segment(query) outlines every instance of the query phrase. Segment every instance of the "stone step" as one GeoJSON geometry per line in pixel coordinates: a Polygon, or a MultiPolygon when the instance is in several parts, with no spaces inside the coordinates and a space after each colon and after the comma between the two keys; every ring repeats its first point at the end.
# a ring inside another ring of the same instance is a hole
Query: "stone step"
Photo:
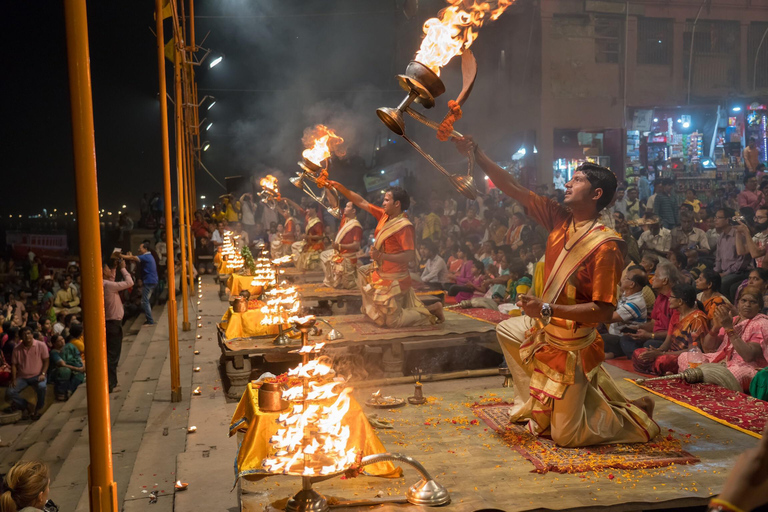
{"type": "Polygon", "coordinates": [[[87,417],[80,415],[75,415],[69,419],[52,442],[49,443],[46,452],[41,458],[48,465],[50,473],[50,477],[52,481],[56,478],[75,444],[81,436],[87,424],[87,417]]]}

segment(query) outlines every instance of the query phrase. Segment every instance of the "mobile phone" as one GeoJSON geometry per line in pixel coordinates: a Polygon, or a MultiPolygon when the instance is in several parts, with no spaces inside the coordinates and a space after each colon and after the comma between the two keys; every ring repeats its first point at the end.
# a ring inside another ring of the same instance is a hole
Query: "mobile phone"
{"type": "Polygon", "coordinates": [[[638,330],[637,328],[629,327],[625,327],[619,330],[621,331],[619,332],[631,334],[636,334],[638,330]]]}

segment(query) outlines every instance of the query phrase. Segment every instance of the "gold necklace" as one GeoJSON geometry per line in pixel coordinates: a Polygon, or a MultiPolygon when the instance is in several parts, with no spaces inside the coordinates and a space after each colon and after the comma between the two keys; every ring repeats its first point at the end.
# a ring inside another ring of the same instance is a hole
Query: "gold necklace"
{"type": "MultiPolygon", "coordinates": [[[[574,242],[570,248],[567,247],[567,240],[564,241],[564,245],[563,249],[567,252],[571,250],[589,233],[596,224],[599,218],[595,218],[592,224],[586,232],[582,235],[574,242]]],[[[572,216],[571,223],[572,228],[573,226],[574,233],[576,232],[575,223],[572,216]]]]}

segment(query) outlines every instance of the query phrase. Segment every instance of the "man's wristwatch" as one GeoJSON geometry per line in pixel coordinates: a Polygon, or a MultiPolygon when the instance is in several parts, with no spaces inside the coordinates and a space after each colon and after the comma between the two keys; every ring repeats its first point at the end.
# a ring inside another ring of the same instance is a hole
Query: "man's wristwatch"
{"type": "Polygon", "coordinates": [[[552,316],[552,309],[549,303],[543,303],[541,309],[541,315],[542,319],[545,323],[549,322],[552,316]]]}

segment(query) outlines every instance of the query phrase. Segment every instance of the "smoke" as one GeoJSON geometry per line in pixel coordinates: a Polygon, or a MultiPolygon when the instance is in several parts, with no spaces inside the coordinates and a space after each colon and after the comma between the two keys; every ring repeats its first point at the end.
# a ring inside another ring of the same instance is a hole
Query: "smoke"
{"type": "Polygon", "coordinates": [[[237,102],[226,135],[229,152],[219,164],[244,173],[260,172],[267,167],[278,167],[292,172],[305,147],[301,140],[306,130],[320,124],[328,126],[344,139],[343,147],[348,156],[369,154],[377,136],[386,130],[375,116],[375,109],[392,101],[387,95],[397,88],[390,72],[393,35],[388,32],[387,23],[394,23],[394,16],[384,17],[364,13],[377,9],[370,3],[352,3],[342,0],[300,3],[267,0],[256,3],[229,3],[221,11],[242,13],[241,18],[216,26],[216,31],[226,30],[226,63],[233,75],[221,79],[221,88],[242,86],[243,92],[217,94],[226,102],[237,102]],[[365,14],[344,15],[327,15],[331,12],[360,11],[365,14]]]}

